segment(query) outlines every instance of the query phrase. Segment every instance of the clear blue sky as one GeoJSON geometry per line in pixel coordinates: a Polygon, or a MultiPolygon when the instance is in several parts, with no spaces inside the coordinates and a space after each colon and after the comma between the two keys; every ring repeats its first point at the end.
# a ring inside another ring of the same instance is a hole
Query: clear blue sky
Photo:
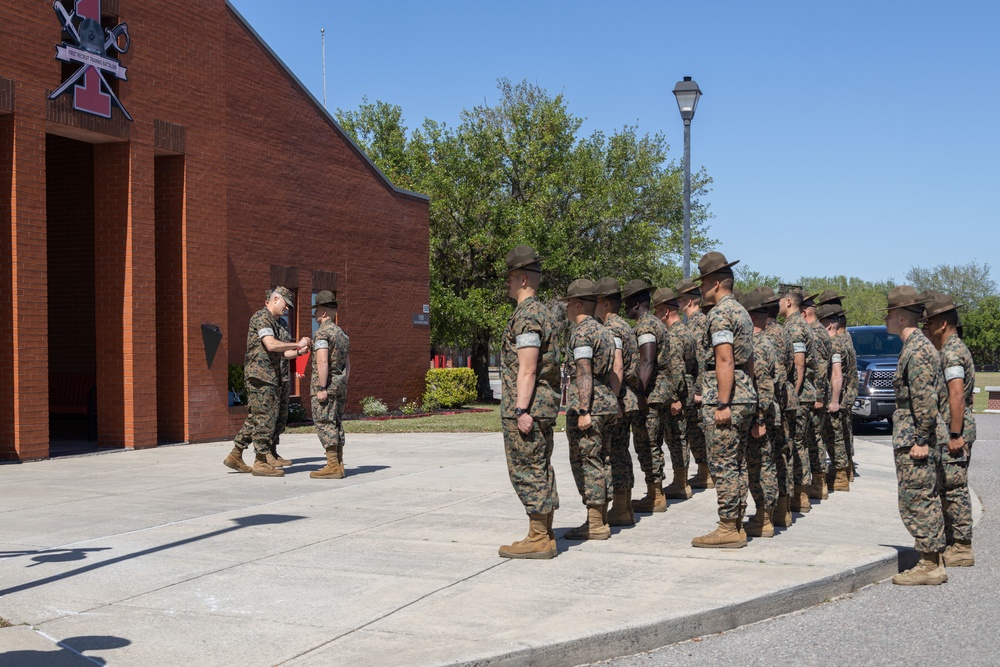
{"type": "Polygon", "coordinates": [[[328,108],[356,108],[363,96],[400,105],[411,128],[429,117],[455,125],[461,109],[497,100],[496,79],[528,80],[566,97],[571,112],[586,119],[583,132],[612,131],[626,124],[666,135],[678,162],[683,148],[682,125],[671,89],[683,75],[693,76],[704,92],[692,126],[692,164],[705,167],[716,183],[707,199],[714,214],[710,234],[721,241],[721,251],[757,270],[790,279],[806,275],[857,275],[868,279],[903,278],[909,267],[988,261],[1000,283],[1000,87],[1000,3],[846,0],[819,2],[596,2],[592,1],[418,2],[303,0],[232,0],[234,5],[319,100],[323,98],[320,28],[326,28],[328,108]]]}

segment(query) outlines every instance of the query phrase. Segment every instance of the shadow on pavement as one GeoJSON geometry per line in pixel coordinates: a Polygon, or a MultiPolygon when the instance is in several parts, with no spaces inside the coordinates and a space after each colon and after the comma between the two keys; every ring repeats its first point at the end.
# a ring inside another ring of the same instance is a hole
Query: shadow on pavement
{"type": "MultiPolygon", "coordinates": [[[[390,468],[392,466],[384,465],[366,465],[364,466],[348,467],[344,469],[347,477],[371,473],[390,468]]],[[[297,462],[294,466],[283,468],[288,473],[306,473],[318,470],[325,466],[319,465],[300,466],[297,462]]],[[[325,459],[321,459],[325,464],[325,459]]]]}
{"type": "Polygon", "coordinates": [[[0,560],[32,555],[34,563],[26,567],[32,567],[47,563],[67,562],[87,559],[87,553],[103,551],[111,549],[111,547],[101,547],[99,548],[67,549],[33,550],[0,552],[0,560]]]}
{"type": "Polygon", "coordinates": [[[91,564],[70,571],[0,590],[0,597],[51,583],[121,562],[207,539],[252,526],[280,524],[305,518],[300,516],[262,514],[231,519],[236,525],[214,531],[198,536],[158,546],[91,564]]]}
{"type": "Polygon", "coordinates": [[[120,648],[132,644],[128,639],[112,636],[81,636],[69,638],[57,644],[59,648],[53,651],[25,650],[17,650],[0,653],[0,667],[56,667],[78,665],[106,665],[107,661],[100,657],[82,655],[87,651],[104,651],[120,648]]]}
{"type": "Polygon", "coordinates": [[[905,546],[880,544],[879,546],[888,547],[895,549],[898,555],[898,571],[902,572],[915,566],[920,558],[919,553],[912,547],[905,546]]]}

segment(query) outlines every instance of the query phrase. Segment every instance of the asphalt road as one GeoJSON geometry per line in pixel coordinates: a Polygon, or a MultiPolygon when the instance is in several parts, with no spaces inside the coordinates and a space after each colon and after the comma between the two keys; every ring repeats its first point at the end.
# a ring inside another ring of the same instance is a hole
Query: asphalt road
{"type": "MultiPolygon", "coordinates": [[[[950,568],[948,583],[934,587],[901,587],[885,581],[839,599],[801,611],[740,628],[605,663],[617,667],[663,667],[696,664],[700,667],[746,665],[802,667],[811,664],[832,664],[845,666],[945,664],[971,666],[1000,664],[1000,576],[998,552],[1000,548],[1000,521],[992,506],[1000,502],[1000,415],[980,415],[977,419],[978,440],[974,448],[969,483],[982,502],[984,512],[974,531],[975,568],[950,568]]],[[[891,434],[882,426],[867,426],[858,435],[891,448],[891,434]]]]}

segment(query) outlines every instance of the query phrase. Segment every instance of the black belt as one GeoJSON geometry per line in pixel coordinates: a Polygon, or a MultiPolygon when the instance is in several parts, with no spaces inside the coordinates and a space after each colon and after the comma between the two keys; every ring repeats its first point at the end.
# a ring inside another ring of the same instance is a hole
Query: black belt
{"type": "MultiPolygon", "coordinates": [[[[742,370],[746,371],[746,364],[736,364],[734,370],[742,370]]],[[[706,370],[710,370],[712,371],[716,370],[716,366],[713,362],[713,364],[706,364],[706,370]]]]}

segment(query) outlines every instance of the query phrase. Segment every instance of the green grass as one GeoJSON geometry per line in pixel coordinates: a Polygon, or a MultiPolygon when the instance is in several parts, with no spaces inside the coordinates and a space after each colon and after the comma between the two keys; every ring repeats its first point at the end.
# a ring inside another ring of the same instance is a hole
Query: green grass
{"type": "Polygon", "coordinates": [[[974,395],[974,412],[981,413],[987,408],[988,395],[985,389],[988,386],[1000,386],[1000,372],[977,372],[976,377],[975,386],[981,390],[979,393],[974,395]]]}
{"type": "MultiPolygon", "coordinates": [[[[448,415],[434,415],[405,419],[371,420],[348,420],[343,423],[345,433],[389,433],[460,432],[480,433],[485,432],[501,432],[501,427],[499,414],[500,406],[495,404],[483,404],[471,406],[477,408],[487,408],[489,412],[463,413],[448,415]]],[[[315,433],[314,427],[310,426],[289,428],[288,433],[315,433]]],[[[565,416],[560,416],[555,427],[556,432],[565,429],[565,416]]]]}

